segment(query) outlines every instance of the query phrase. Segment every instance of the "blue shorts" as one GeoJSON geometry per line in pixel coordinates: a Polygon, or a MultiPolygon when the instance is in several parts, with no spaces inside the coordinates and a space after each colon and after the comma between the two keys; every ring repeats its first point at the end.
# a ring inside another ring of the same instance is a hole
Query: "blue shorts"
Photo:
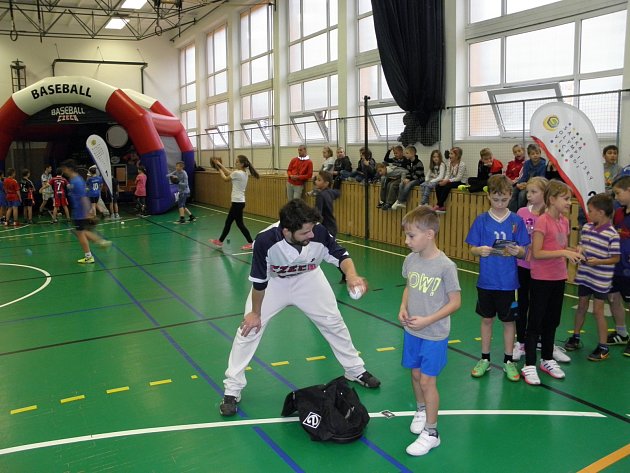
{"type": "Polygon", "coordinates": [[[413,369],[418,369],[423,373],[427,375],[437,377],[446,365],[447,359],[448,339],[436,341],[423,339],[412,335],[405,331],[404,333],[403,354],[401,363],[404,368],[413,369]]]}
{"type": "Polygon", "coordinates": [[[9,208],[16,207],[20,207],[21,205],[21,201],[17,200],[15,201],[7,201],[7,207],[9,208]]]}

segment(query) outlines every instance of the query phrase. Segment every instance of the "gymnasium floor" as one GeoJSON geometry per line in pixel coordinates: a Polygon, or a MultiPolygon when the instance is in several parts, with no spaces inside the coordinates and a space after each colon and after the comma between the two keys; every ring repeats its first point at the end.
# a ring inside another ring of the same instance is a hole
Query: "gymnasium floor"
{"type": "MultiPolygon", "coordinates": [[[[480,380],[469,374],[479,354],[479,319],[474,313],[476,265],[458,264],[464,306],[453,316],[449,363],[438,381],[441,395],[441,446],[420,458],[408,457],[404,448],[415,439],[407,428],[415,407],[407,371],[400,367],[402,331],[396,322],[403,282],[400,270],[405,250],[340,236],[372,289],[359,301],[352,300],[338,280],[337,268],[325,265],[348,327],[369,369],[383,381],[379,390],[356,389],[373,417],[361,440],[345,445],[312,442],[294,419],[279,417],[285,395],[293,389],[329,381],[343,373],[326,343],[306,318],[291,307],[274,318],[251,365],[239,415],[226,421],[218,412],[227,357],[249,287],[247,277],[251,255],[238,249],[245,242],[235,226],[223,250],[212,249],[207,240],[218,236],[225,217],[225,210],[196,205],[192,207],[199,218],[194,224],[177,225],[175,213],[142,219],[123,213],[124,222],[105,222],[96,228],[115,244],[107,252],[95,248],[96,264],[83,267],[74,261],[82,256],[77,242],[66,225],[37,224],[0,230],[0,472],[320,472],[355,471],[359,472],[432,471],[463,472],[630,472],[630,358],[621,356],[623,347],[612,347],[610,359],[597,364],[585,359],[595,342],[594,324],[588,320],[584,336],[586,347],[574,355],[565,380],[555,380],[541,373],[542,387],[507,382],[498,366],[502,359],[500,326],[495,325],[492,371],[480,380]],[[380,411],[392,410],[397,415],[387,420],[380,411]]],[[[570,327],[575,298],[568,295],[559,336],[565,338],[570,327]]],[[[269,223],[253,217],[245,221],[254,234],[269,223]]]]}

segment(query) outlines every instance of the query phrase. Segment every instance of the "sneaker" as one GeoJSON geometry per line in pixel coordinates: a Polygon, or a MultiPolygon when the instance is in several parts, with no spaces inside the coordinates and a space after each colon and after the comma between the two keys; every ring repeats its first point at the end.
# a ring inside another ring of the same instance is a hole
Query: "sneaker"
{"type": "Polygon", "coordinates": [[[588,360],[593,361],[602,361],[608,358],[609,356],[609,350],[605,349],[598,345],[594,351],[590,354],[587,356],[588,360]]]}
{"type": "Polygon", "coordinates": [[[533,365],[526,365],[521,369],[521,373],[526,383],[532,385],[540,385],[541,383],[539,376],[538,376],[536,367],[533,365]]]}
{"type": "Polygon", "coordinates": [[[223,399],[219,407],[220,413],[223,416],[227,417],[234,416],[236,413],[238,408],[237,407],[238,399],[234,396],[228,395],[224,395],[223,399]]]}
{"type": "Polygon", "coordinates": [[[568,363],[572,360],[571,359],[566,353],[565,349],[562,347],[556,345],[555,344],[553,348],[553,352],[552,356],[555,361],[562,363],[568,363]]]}
{"type": "Polygon", "coordinates": [[[476,364],[472,371],[471,372],[471,376],[478,378],[482,377],[486,372],[490,370],[490,361],[486,359],[480,359],[476,364]]]}
{"type": "Polygon", "coordinates": [[[397,200],[394,203],[391,208],[392,210],[405,209],[406,207],[406,202],[404,203],[402,203],[397,200]]]}
{"type": "Polygon", "coordinates": [[[413,419],[410,425],[410,431],[414,434],[418,435],[422,433],[423,430],[426,423],[426,411],[421,411],[417,410],[414,415],[413,419]]]}
{"type": "Polygon", "coordinates": [[[607,344],[610,345],[621,345],[625,344],[629,342],[630,338],[628,335],[624,337],[620,335],[617,331],[615,331],[608,334],[607,339],[607,344]]]}
{"type": "Polygon", "coordinates": [[[92,264],[95,262],[94,257],[85,257],[76,261],[79,263],[82,264],[92,264]]]}
{"type": "MultiPolygon", "coordinates": [[[[569,351],[573,351],[578,349],[582,347],[582,343],[580,339],[581,338],[576,338],[573,334],[572,336],[568,338],[564,345],[565,350],[569,351]]],[[[554,353],[555,351],[556,345],[555,347],[554,345],[554,353]]]]}
{"type": "Polygon", "coordinates": [[[563,370],[562,370],[554,359],[550,360],[541,360],[540,365],[541,370],[545,372],[556,379],[560,379],[565,378],[565,374],[563,370]]]}
{"type": "Polygon", "coordinates": [[[382,211],[383,210],[386,211],[391,209],[393,205],[389,204],[386,203],[384,204],[380,207],[382,211]]]}
{"type": "MultiPolygon", "coordinates": [[[[183,217],[178,220],[179,225],[180,224],[185,224],[186,222],[184,218],[183,217]]],[[[138,216],[143,217],[143,215],[139,214],[137,214],[138,216]]]]}
{"type": "Polygon", "coordinates": [[[468,185],[462,184],[457,187],[457,190],[462,191],[466,191],[468,190],[470,186],[468,185]]]}
{"type": "Polygon", "coordinates": [[[406,448],[406,452],[410,455],[415,456],[421,456],[426,454],[432,449],[440,445],[440,440],[439,436],[430,436],[426,430],[423,430],[416,441],[415,441],[406,448]]]}
{"type": "Polygon", "coordinates": [[[504,367],[503,369],[506,375],[506,378],[511,381],[516,382],[520,380],[520,375],[518,371],[517,367],[513,362],[507,361],[509,362],[504,363],[504,367]]]}
{"type": "Polygon", "coordinates": [[[630,341],[629,341],[623,353],[624,356],[630,357],[630,341]]]}
{"type": "Polygon", "coordinates": [[[221,248],[223,246],[223,242],[217,239],[212,239],[208,241],[215,246],[221,248]]]}
{"type": "Polygon", "coordinates": [[[380,386],[381,382],[375,377],[370,373],[368,371],[364,371],[363,373],[356,378],[351,376],[345,375],[346,379],[356,382],[361,385],[368,388],[376,388],[380,386]]]}
{"type": "Polygon", "coordinates": [[[51,221],[51,224],[54,224],[58,223],[58,220],[55,219],[51,221]]]}
{"type": "Polygon", "coordinates": [[[377,208],[379,208],[379,209],[383,207],[385,204],[386,203],[381,201],[377,204],[377,208]]]}
{"type": "Polygon", "coordinates": [[[241,247],[241,250],[247,251],[248,250],[252,250],[252,243],[247,243],[241,247]]]}
{"type": "Polygon", "coordinates": [[[513,361],[519,361],[524,354],[525,356],[525,353],[524,344],[521,343],[515,340],[512,357],[513,355],[513,361]]]}
{"type": "Polygon", "coordinates": [[[192,215],[190,215],[188,220],[189,222],[193,222],[198,218],[192,215]]]}
{"type": "Polygon", "coordinates": [[[105,249],[111,247],[112,243],[112,242],[108,240],[103,239],[99,241],[95,244],[98,246],[105,249]]]}
{"type": "Polygon", "coordinates": [[[434,209],[436,213],[441,214],[445,214],[446,212],[446,210],[444,206],[436,206],[436,208],[434,209]]]}
{"type": "Polygon", "coordinates": [[[488,186],[483,186],[483,192],[488,193],[488,186]]]}

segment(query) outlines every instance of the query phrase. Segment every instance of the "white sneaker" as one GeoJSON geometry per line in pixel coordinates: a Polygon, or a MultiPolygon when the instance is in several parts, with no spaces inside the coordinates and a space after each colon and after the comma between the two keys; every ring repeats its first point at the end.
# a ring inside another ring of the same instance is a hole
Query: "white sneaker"
{"type": "Polygon", "coordinates": [[[410,455],[415,456],[421,456],[426,454],[432,449],[440,445],[441,442],[439,437],[430,436],[426,430],[423,430],[416,441],[415,441],[406,448],[406,452],[410,455]]]}
{"type": "Polygon", "coordinates": [[[555,345],[554,344],[553,351],[553,359],[558,362],[565,363],[569,363],[572,359],[566,354],[566,350],[562,347],[555,345]]]}
{"type": "Polygon", "coordinates": [[[513,351],[513,361],[519,361],[524,354],[525,356],[524,344],[522,344],[517,341],[515,341],[513,351]]]}
{"type": "Polygon", "coordinates": [[[556,361],[552,359],[553,360],[541,360],[540,366],[541,370],[547,373],[554,378],[559,379],[565,378],[565,374],[563,370],[559,366],[556,361]]]}
{"type": "Polygon", "coordinates": [[[426,421],[426,411],[416,411],[416,412],[410,425],[410,431],[417,435],[421,434],[424,428],[426,421]]]}
{"type": "Polygon", "coordinates": [[[532,385],[540,385],[541,383],[539,376],[538,376],[536,367],[533,365],[526,365],[521,369],[521,373],[526,383],[532,385]]]}
{"type": "Polygon", "coordinates": [[[400,209],[402,208],[406,208],[406,203],[402,203],[397,200],[396,200],[394,204],[392,205],[391,209],[394,210],[400,209]]]}

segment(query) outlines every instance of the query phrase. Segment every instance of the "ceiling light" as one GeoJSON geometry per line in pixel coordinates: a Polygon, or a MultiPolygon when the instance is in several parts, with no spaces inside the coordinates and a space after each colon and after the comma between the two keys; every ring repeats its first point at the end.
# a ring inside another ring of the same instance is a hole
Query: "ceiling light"
{"type": "Polygon", "coordinates": [[[120,8],[123,9],[133,9],[138,10],[142,8],[145,4],[147,0],[125,0],[123,4],[122,4],[120,8]]]}
{"type": "Polygon", "coordinates": [[[119,30],[125,27],[125,26],[128,22],[128,20],[124,18],[116,17],[112,17],[106,25],[105,28],[108,29],[114,29],[119,30]]]}

